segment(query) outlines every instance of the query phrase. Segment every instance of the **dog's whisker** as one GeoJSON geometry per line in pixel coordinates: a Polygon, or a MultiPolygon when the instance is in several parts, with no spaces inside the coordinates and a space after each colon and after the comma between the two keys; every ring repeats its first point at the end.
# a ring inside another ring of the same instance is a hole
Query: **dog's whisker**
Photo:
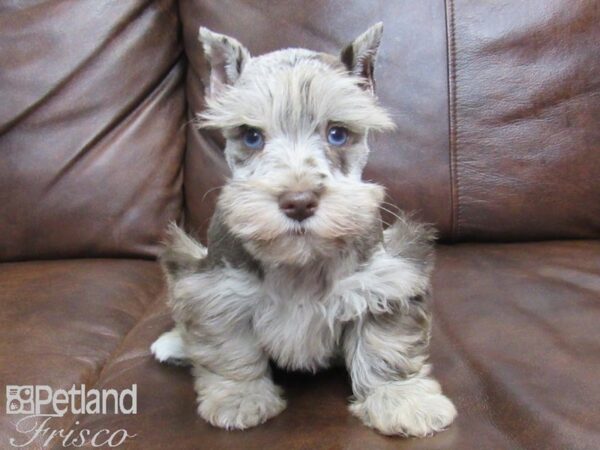
{"type": "Polygon", "coordinates": [[[209,189],[205,192],[201,198],[200,203],[203,203],[208,195],[213,192],[221,189],[225,186],[224,185],[220,185],[209,189]]]}
{"type": "Polygon", "coordinates": [[[380,206],[380,210],[381,209],[391,215],[398,220],[404,220],[404,218],[398,214],[382,206],[380,206]]]}

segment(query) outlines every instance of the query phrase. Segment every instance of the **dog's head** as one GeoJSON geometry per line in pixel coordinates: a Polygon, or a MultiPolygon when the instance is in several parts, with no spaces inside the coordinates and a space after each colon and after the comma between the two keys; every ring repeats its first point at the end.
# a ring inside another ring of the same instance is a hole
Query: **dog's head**
{"type": "Polygon", "coordinates": [[[317,256],[330,254],[372,231],[379,222],[378,209],[384,195],[383,188],[375,184],[362,182],[361,175],[368,156],[367,134],[369,130],[381,130],[394,127],[390,117],[377,103],[374,93],[373,67],[382,32],[382,24],[376,24],[343,49],[339,57],[302,49],[286,49],[255,57],[235,39],[201,28],[199,37],[210,65],[210,84],[207,90],[207,109],[199,115],[199,126],[221,129],[226,139],[225,155],[233,175],[221,193],[219,204],[225,223],[255,257],[264,262],[304,265],[317,256]]]}

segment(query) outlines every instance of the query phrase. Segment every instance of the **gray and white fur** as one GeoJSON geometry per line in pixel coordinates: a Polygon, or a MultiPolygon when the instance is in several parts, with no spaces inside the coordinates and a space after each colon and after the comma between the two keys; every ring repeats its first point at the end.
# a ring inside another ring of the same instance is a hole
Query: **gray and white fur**
{"type": "Polygon", "coordinates": [[[208,234],[208,249],[174,226],[170,229],[169,242],[161,259],[169,283],[171,307],[176,326],[153,343],[151,350],[159,361],[192,364],[200,415],[212,425],[229,429],[243,429],[261,424],[286,408],[281,388],[272,382],[269,360],[286,369],[313,371],[343,362],[351,375],[353,394],[350,410],[367,425],[389,435],[426,436],[449,426],[457,412],[431,375],[427,359],[431,317],[428,309],[434,233],[427,227],[414,223],[402,214],[392,226],[383,231],[379,210],[385,196],[382,186],[361,179],[368,154],[367,132],[389,129],[394,124],[374,95],[373,67],[383,28],[377,23],[336,56],[300,49],[285,49],[254,58],[236,39],[201,28],[199,37],[211,67],[206,110],[199,115],[199,126],[221,129],[226,139],[225,156],[233,174],[221,192],[208,234]],[[310,199],[310,212],[297,217],[282,205],[282,198],[300,193],[310,199]],[[347,138],[341,146],[327,140],[333,126],[347,138]],[[244,136],[250,130],[261,139],[258,148],[250,148],[244,136]]]}

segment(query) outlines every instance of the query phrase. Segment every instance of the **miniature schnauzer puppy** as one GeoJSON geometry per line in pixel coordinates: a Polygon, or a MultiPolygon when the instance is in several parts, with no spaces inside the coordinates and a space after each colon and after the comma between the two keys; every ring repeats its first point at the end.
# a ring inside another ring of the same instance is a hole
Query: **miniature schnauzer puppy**
{"type": "Polygon", "coordinates": [[[236,39],[201,28],[199,37],[210,65],[210,82],[207,88],[207,109],[199,115],[199,126],[220,129],[226,138],[225,158],[233,174],[221,192],[208,234],[207,249],[175,226],[170,229],[170,241],[161,259],[170,286],[170,303],[176,328],[162,335],[150,348],[159,361],[192,364],[200,415],[212,425],[229,429],[243,429],[260,424],[283,411],[286,405],[281,389],[271,380],[269,360],[286,369],[315,371],[339,361],[345,363],[351,377],[353,396],[349,410],[365,424],[387,435],[426,436],[449,426],[457,412],[432,376],[426,360],[430,331],[430,314],[427,303],[432,265],[432,231],[401,216],[384,231],[379,211],[385,195],[383,187],[360,179],[368,154],[367,132],[393,128],[393,122],[374,96],[373,67],[383,28],[377,23],[344,49],[339,57],[302,49],[286,49],[254,57],[236,39]]]}

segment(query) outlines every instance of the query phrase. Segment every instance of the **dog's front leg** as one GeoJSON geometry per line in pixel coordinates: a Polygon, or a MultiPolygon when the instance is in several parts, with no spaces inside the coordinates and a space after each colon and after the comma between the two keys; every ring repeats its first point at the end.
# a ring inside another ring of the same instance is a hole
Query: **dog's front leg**
{"type": "Polygon", "coordinates": [[[180,337],[182,353],[192,365],[198,402],[198,413],[213,426],[229,429],[243,429],[258,425],[281,412],[287,406],[281,395],[281,389],[272,382],[267,356],[259,344],[252,326],[253,308],[261,294],[259,280],[252,274],[244,270],[221,266],[173,279],[170,304],[180,337]]]}
{"type": "Polygon", "coordinates": [[[344,335],[344,347],[347,366],[351,375],[354,397],[350,410],[368,426],[372,427],[387,435],[426,436],[445,428],[453,421],[456,415],[456,409],[450,400],[442,394],[439,383],[429,376],[430,367],[425,363],[429,336],[429,316],[420,296],[410,301],[408,309],[402,308],[394,312],[377,314],[369,313],[365,317],[349,326],[344,335]]]}
{"type": "Polygon", "coordinates": [[[271,379],[268,358],[260,348],[248,324],[238,323],[224,325],[218,334],[216,327],[207,335],[205,325],[203,331],[197,334],[188,331],[185,341],[188,355],[192,361],[195,380],[195,387],[198,397],[198,412],[206,421],[215,426],[228,429],[244,429],[258,425],[283,411],[286,405],[285,401],[281,396],[281,388],[275,385],[271,379]]]}

